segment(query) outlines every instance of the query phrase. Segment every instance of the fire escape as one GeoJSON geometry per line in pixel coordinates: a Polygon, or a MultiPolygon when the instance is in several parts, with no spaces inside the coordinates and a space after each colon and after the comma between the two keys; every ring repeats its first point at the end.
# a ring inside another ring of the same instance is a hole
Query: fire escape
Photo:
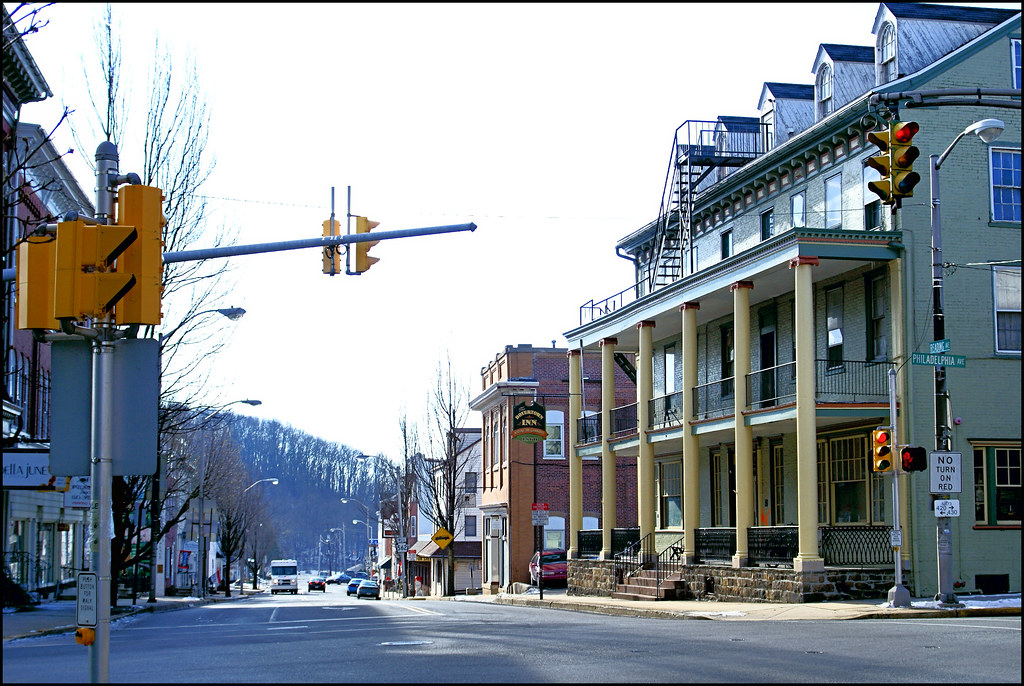
{"type": "Polygon", "coordinates": [[[771,144],[771,130],[757,118],[720,116],[717,121],[688,120],[676,129],[650,259],[646,271],[646,292],[652,292],[696,271],[695,256],[692,248],[696,228],[693,222],[695,202],[698,195],[737,168],[741,167],[767,151],[771,144]]]}

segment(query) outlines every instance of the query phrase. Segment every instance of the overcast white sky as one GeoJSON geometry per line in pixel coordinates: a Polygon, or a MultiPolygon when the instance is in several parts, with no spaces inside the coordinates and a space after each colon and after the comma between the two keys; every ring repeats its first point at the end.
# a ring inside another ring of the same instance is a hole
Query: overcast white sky
{"type": "MultiPolygon", "coordinates": [[[[478,395],[481,369],[508,344],[567,345],[562,333],[578,325],[580,304],[616,293],[633,283],[631,264],[615,255],[614,242],[652,220],[658,212],[674,131],[683,121],[729,115],[754,116],[764,81],[812,84],[811,66],[820,42],[873,46],[872,25],[878,3],[780,4],[357,5],[167,4],[114,4],[121,31],[125,76],[137,127],[144,125],[146,84],[156,36],[180,59],[191,53],[200,65],[200,88],[212,113],[209,147],[217,166],[207,186],[211,227],[228,226],[243,244],[320,236],[333,185],[343,223],[346,186],[352,186],[353,212],[381,222],[378,231],[475,222],[476,232],[380,242],[371,252],[381,260],[364,276],[325,276],[319,249],[232,258],[234,287],[217,306],[245,307],[248,315],[225,329],[230,345],[213,363],[221,401],[257,397],[264,405],[237,411],[283,422],[369,454],[399,454],[398,418],[404,407],[414,421],[421,415],[439,361],[450,351],[454,369],[478,395]]],[[[46,8],[49,25],[26,40],[55,97],[23,109],[24,120],[52,127],[65,101],[84,130],[91,115],[82,77],[84,60],[94,61],[93,27],[104,6],[84,2],[46,8]]],[[[121,149],[122,172],[141,168],[141,147],[126,144],[121,149]]],[[[83,163],[68,160],[88,194],[95,184],[83,163]]],[[[66,128],[55,135],[59,150],[74,147],[66,128]]],[[[75,154],[93,156],[98,139],[75,154]]]]}

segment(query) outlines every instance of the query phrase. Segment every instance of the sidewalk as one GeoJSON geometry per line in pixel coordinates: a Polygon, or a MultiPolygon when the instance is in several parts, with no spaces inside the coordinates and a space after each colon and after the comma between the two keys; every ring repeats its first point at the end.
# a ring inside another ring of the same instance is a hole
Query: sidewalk
{"type": "MultiPolygon", "coordinates": [[[[1020,593],[995,596],[965,596],[960,598],[963,608],[945,608],[931,600],[913,599],[911,608],[887,608],[881,599],[858,601],[793,604],[749,603],[720,601],[633,601],[594,596],[569,596],[564,588],[545,589],[543,601],[535,588],[520,594],[479,595],[446,597],[435,596],[400,598],[388,594],[384,598],[401,602],[417,602],[427,600],[443,600],[461,602],[490,602],[499,604],[645,618],[709,620],[816,620],[889,619],[996,616],[1021,616],[1021,597],[1020,593]]],[[[3,611],[3,640],[69,632],[76,627],[76,601],[58,601],[41,604],[31,611],[15,612],[3,611]]],[[[128,599],[121,599],[112,620],[138,613],[170,611],[204,604],[243,600],[264,592],[245,590],[241,596],[234,592],[230,599],[218,594],[203,601],[197,598],[159,597],[156,603],[147,603],[143,597],[133,607],[128,599]]]]}
{"type": "MultiPolygon", "coordinates": [[[[27,611],[13,611],[10,607],[3,610],[3,642],[18,638],[68,632],[72,632],[77,626],[77,609],[75,600],[47,601],[27,611]]],[[[171,611],[199,605],[246,599],[264,592],[245,589],[240,596],[236,589],[232,589],[232,595],[229,599],[222,594],[208,596],[206,601],[193,597],[160,596],[155,603],[147,603],[148,596],[144,593],[133,606],[130,599],[118,598],[118,607],[111,612],[111,622],[123,617],[141,613],[171,611]]]]}

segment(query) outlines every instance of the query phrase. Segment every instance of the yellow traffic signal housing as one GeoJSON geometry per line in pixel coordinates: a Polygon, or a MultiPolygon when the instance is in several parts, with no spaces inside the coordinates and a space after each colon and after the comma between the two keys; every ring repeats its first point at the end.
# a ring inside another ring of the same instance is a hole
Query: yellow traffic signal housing
{"type": "Polygon", "coordinates": [[[95,641],[95,629],[87,627],[77,627],[75,634],[75,639],[77,644],[88,646],[92,645],[95,641]]]}
{"type": "MultiPolygon", "coordinates": [[[[328,246],[323,248],[323,272],[332,276],[341,272],[340,263],[340,252],[338,246],[328,246]]],[[[323,237],[340,235],[340,221],[328,219],[323,222],[323,237]]]]}
{"type": "Polygon", "coordinates": [[[872,472],[881,473],[892,471],[894,465],[893,460],[891,436],[890,430],[885,428],[878,428],[872,432],[872,472]]]}
{"type": "Polygon", "coordinates": [[[866,164],[879,172],[881,176],[879,180],[869,182],[867,188],[879,196],[883,204],[891,205],[896,202],[892,190],[890,148],[890,131],[887,129],[882,132],[868,132],[868,140],[879,148],[880,154],[871,157],[866,160],[866,164]]]}
{"type": "Polygon", "coordinates": [[[54,305],[53,316],[57,319],[68,318],[76,320],[105,317],[112,312],[114,305],[137,283],[132,273],[117,273],[113,268],[115,261],[137,238],[136,228],[132,226],[93,225],[78,221],[58,223],[55,259],[54,305]]]}
{"type": "MultiPolygon", "coordinates": [[[[366,271],[380,259],[368,255],[368,250],[380,241],[368,241],[355,243],[355,254],[356,256],[354,273],[360,274],[366,271]]],[[[368,233],[378,226],[379,222],[369,220],[365,217],[356,217],[356,234],[368,233]]]]}
{"type": "Polygon", "coordinates": [[[920,174],[913,171],[913,164],[920,154],[920,150],[912,144],[913,137],[919,130],[918,122],[891,122],[889,139],[890,147],[890,177],[893,198],[912,197],[914,188],[921,180],[920,174]]]}
{"type": "Polygon", "coordinates": [[[138,237],[127,246],[117,260],[117,274],[134,276],[134,283],[115,306],[115,320],[118,325],[129,324],[158,325],[162,319],[161,306],[163,267],[162,254],[162,234],[165,221],[162,208],[163,196],[160,188],[140,185],[123,186],[118,192],[117,219],[119,227],[134,228],[138,237]]]}
{"type": "Polygon", "coordinates": [[[54,236],[32,236],[18,246],[16,271],[17,275],[16,300],[16,325],[18,329],[42,329],[59,330],[60,324],[53,316],[54,279],[56,248],[56,242],[54,236]]]}

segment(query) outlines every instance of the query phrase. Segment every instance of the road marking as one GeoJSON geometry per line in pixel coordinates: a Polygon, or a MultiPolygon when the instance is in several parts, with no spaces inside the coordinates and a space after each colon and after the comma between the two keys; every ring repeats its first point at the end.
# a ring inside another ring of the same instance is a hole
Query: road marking
{"type": "Polygon", "coordinates": [[[873,620],[880,623],[895,624],[904,624],[948,627],[959,628],[971,628],[988,629],[1007,630],[1020,632],[1022,627],[986,625],[974,625],[955,623],[944,623],[928,621],[927,619],[903,620],[880,619],[882,620],[873,620]]]}
{"type": "Polygon", "coordinates": [[[428,615],[439,615],[442,613],[437,612],[414,606],[409,606],[411,607],[405,608],[410,611],[428,615]]]}
{"type": "Polygon", "coordinates": [[[300,629],[304,629],[309,627],[306,625],[299,625],[297,626],[277,626],[275,627],[271,626],[267,627],[267,630],[283,630],[300,629]]]}

